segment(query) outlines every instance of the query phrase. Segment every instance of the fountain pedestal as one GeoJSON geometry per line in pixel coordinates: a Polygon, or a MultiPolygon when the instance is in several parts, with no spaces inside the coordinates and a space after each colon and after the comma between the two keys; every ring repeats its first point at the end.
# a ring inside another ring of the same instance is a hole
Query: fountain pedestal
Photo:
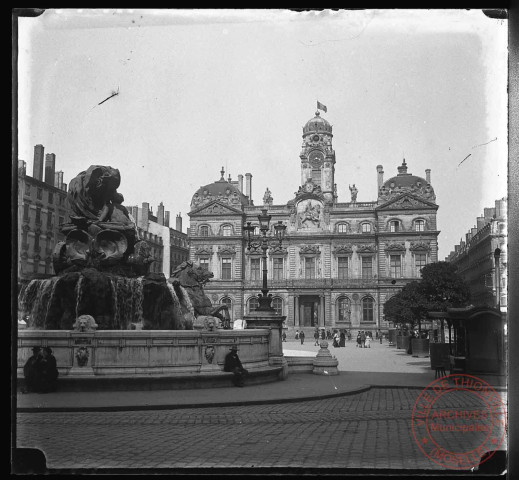
{"type": "Polygon", "coordinates": [[[270,311],[260,311],[256,310],[243,317],[246,322],[246,329],[269,329],[270,333],[269,338],[269,365],[274,366],[281,366],[282,370],[280,374],[280,379],[286,379],[288,376],[288,363],[283,354],[282,343],[283,322],[285,321],[286,316],[276,314],[274,310],[270,311]]]}

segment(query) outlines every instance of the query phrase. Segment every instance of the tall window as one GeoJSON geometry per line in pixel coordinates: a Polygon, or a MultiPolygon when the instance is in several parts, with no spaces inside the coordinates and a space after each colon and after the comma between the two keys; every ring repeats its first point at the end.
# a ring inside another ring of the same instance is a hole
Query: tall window
{"type": "Polygon", "coordinates": [[[348,229],[348,225],[344,223],[342,223],[338,225],[337,228],[338,233],[347,233],[348,229]]]}
{"type": "Polygon", "coordinates": [[[365,279],[371,279],[373,276],[373,261],[372,257],[368,256],[363,256],[362,259],[361,263],[362,269],[362,278],[365,279]]]}
{"type": "Polygon", "coordinates": [[[257,309],[259,305],[259,301],[257,297],[251,297],[249,300],[248,305],[249,309],[249,313],[257,309]]]}
{"type": "Polygon", "coordinates": [[[224,280],[229,280],[232,278],[231,275],[231,269],[232,263],[231,258],[225,257],[223,258],[222,259],[222,277],[220,277],[224,280]]]}
{"type": "Polygon", "coordinates": [[[347,279],[348,277],[348,257],[338,257],[338,278],[341,279],[347,279]]]}
{"type": "Polygon", "coordinates": [[[34,251],[39,251],[40,247],[39,242],[40,236],[39,234],[35,234],[34,237],[34,251]]]}
{"type": "Polygon", "coordinates": [[[308,279],[312,279],[316,278],[315,258],[313,257],[305,257],[305,278],[308,279]]]}
{"type": "Polygon", "coordinates": [[[38,225],[42,224],[41,223],[41,208],[36,208],[36,211],[35,222],[38,225]]]}
{"type": "Polygon", "coordinates": [[[338,304],[338,309],[339,321],[341,322],[350,321],[350,316],[351,310],[350,305],[350,301],[348,298],[344,297],[339,299],[338,304]]]}
{"type": "Polygon", "coordinates": [[[362,233],[370,233],[371,231],[371,225],[368,223],[364,223],[361,225],[361,229],[362,233]]]}
{"type": "Polygon", "coordinates": [[[22,246],[24,245],[28,245],[28,232],[27,230],[23,230],[22,235],[22,246]]]}
{"type": "Polygon", "coordinates": [[[48,200],[49,204],[52,204],[53,202],[53,192],[50,192],[49,190],[48,195],[48,200]]]}
{"type": "Polygon", "coordinates": [[[427,261],[426,254],[415,254],[415,262],[416,276],[418,277],[422,274],[420,270],[426,265],[427,261]]]}
{"type": "Polygon", "coordinates": [[[207,271],[209,270],[209,259],[207,258],[200,258],[199,260],[199,264],[201,268],[207,271]]]}
{"type": "Polygon", "coordinates": [[[25,186],[25,195],[30,195],[31,191],[31,185],[27,184],[25,186]]]}
{"type": "Polygon", "coordinates": [[[400,278],[401,276],[401,256],[399,255],[390,255],[390,276],[393,278],[400,278]]]}
{"type": "Polygon", "coordinates": [[[230,298],[226,297],[225,297],[221,299],[221,304],[226,306],[229,313],[230,318],[232,321],[232,301],[230,298]]]}
{"type": "Polygon", "coordinates": [[[209,236],[209,227],[207,226],[201,226],[200,229],[200,236],[206,237],[209,236]]]}
{"type": "Polygon", "coordinates": [[[47,217],[47,229],[52,229],[53,225],[53,216],[52,212],[48,212],[47,217]]]}
{"type": "Polygon", "coordinates": [[[29,204],[24,203],[23,208],[23,220],[29,220],[29,204]]]}
{"type": "Polygon", "coordinates": [[[34,273],[38,273],[39,269],[39,263],[38,261],[34,261],[33,266],[33,271],[34,273]]]}
{"type": "Polygon", "coordinates": [[[232,232],[232,227],[230,225],[226,225],[222,227],[222,235],[225,236],[231,236],[232,232]]]}
{"type": "Polygon", "coordinates": [[[367,322],[373,322],[374,320],[374,301],[371,297],[367,297],[362,300],[362,321],[367,322]]]}
{"type": "Polygon", "coordinates": [[[41,200],[42,198],[42,190],[41,188],[37,188],[37,199],[41,200]]]}
{"type": "Polygon", "coordinates": [[[272,306],[274,309],[276,314],[278,315],[282,315],[283,307],[283,301],[281,298],[277,297],[274,297],[272,301],[272,306]]]}
{"type": "Polygon", "coordinates": [[[251,280],[259,280],[261,279],[260,272],[260,258],[251,258],[250,263],[251,261],[251,280]]]}
{"type": "Polygon", "coordinates": [[[278,258],[274,257],[273,260],[273,279],[276,280],[282,280],[283,278],[283,258],[278,258]]]}
{"type": "Polygon", "coordinates": [[[395,220],[390,222],[390,232],[398,232],[399,230],[399,222],[395,220]]]}
{"type": "Polygon", "coordinates": [[[424,231],[425,229],[425,221],[423,220],[416,220],[415,225],[415,231],[424,231]]]}

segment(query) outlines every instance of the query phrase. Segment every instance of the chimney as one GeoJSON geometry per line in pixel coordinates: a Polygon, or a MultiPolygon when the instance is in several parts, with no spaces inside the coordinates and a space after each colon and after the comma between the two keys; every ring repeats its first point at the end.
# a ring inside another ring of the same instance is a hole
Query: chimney
{"type": "Polygon", "coordinates": [[[25,175],[26,173],[26,162],[23,160],[18,160],[18,174],[21,175],[25,175]]]}
{"type": "Polygon", "coordinates": [[[176,227],[175,229],[180,232],[182,232],[182,219],[180,211],[179,213],[176,217],[176,227]]]}
{"type": "Polygon", "coordinates": [[[140,228],[141,228],[146,231],[148,230],[148,226],[150,211],[148,202],[143,202],[142,205],[142,213],[141,218],[139,224],[140,228]]]}
{"type": "Polygon", "coordinates": [[[46,154],[45,161],[45,183],[49,184],[53,186],[55,185],[55,154],[53,153],[49,153],[51,154],[46,154]]]}
{"type": "Polygon", "coordinates": [[[383,166],[381,165],[377,165],[376,170],[377,168],[378,187],[379,191],[383,184],[383,173],[384,175],[383,166]]]}
{"type": "Polygon", "coordinates": [[[164,221],[164,225],[167,227],[169,227],[170,223],[170,213],[169,211],[165,211],[164,221]]]}
{"type": "Polygon", "coordinates": [[[139,224],[138,222],[139,218],[139,214],[138,210],[139,210],[137,206],[131,206],[129,209],[130,213],[132,216],[136,226],[140,225],[139,224]]]}
{"type": "Polygon", "coordinates": [[[401,166],[397,167],[398,173],[399,175],[406,174],[407,174],[407,165],[404,158],[401,166]]]}
{"type": "Polygon", "coordinates": [[[482,216],[478,216],[476,220],[477,220],[477,229],[478,231],[485,226],[486,222],[485,223],[485,218],[482,216]]]}
{"type": "Polygon", "coordinates": [[[67,185],[66,183],[62,183],[62,190],[66,192],[67,192],[67,185]]]}
{"type": "Polygon", "coordinates": [[[427,169],[425,170],[426,176],[426,180],[429,185],[431,182],[431,169],[427,169]]]}
{"type": "Polygon", "coordinates": [[[494,218],[495,213],[495,209],[493,208],[484,208],[484,217],[486,221],[487,222],[494,218]]]}
{"type": "Polygon", "coordinates": [[[252,194],[251,190],[252,186],[251,184],[252,174],[248,173],[245,174],[246,180],[246,191],[245,195],[248,197],[249,201],[249,205],[253,204],[252,203],[252,194]]]}
{"type": "Polygon", "coordinates": [[[160,203],[157,210],[157,221],[159,225],[164,225],[164,207],[163,202],[160,202],[160,203]]]}
{"type": "Polygon", "coordinates": [[[243,193],[243,176],[244,175],[240,174],[238,176],[238,188],[241,193],[243,193]]]}
{"type": "Polygon", "coordinates": [[[457,253],[459,251],[460,247],[460,245],[455,245],[454,249],[455,248],[454,252],[457,253]]]}
{"type": "Polygon", "coordinates": [[[478,230],[476,226],[475,226],[471,228],[471,238],[472,238],[477,234],[478,230]]]}
{"type": "Polygon", "coordinates": [[[63,184],[63,171],[57,171],[59,172],[55,172],[54,182],[54,186],[58,188],[59,189],[61,189],[63,184]]]}
{"type": "Polygon", "coordinates": [[[44,151],[43,145],[39,144],[34,147],[33,177],[36,179],[42,181],[43,175],[44,151]]]}

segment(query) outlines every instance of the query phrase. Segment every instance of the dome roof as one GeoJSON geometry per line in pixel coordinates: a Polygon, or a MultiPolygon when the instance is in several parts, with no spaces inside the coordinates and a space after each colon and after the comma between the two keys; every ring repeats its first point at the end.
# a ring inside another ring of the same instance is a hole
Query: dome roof
{"type": "Polygon", "coordinates": [[[306,135],[312,133],[321,133],[325,132],[330,133],[332,132],[332,127],[328,121],[320,117],[320,111],[315,111],[315,117],[309,120],[303,128],[303,134],[306,135]]]}
{"type": "Polygon", "coordinates": [[[225,180],[222,172],[222,177],[217,181],[201,187],[196,191],[192,198],[191,205],[191,209],[198,208],[203,205],[211,202],[215,200],[237,207],[240,205],[249,205],[248,197],[241,192],[238,187],[229,181],[225,180]]]}
{"type": "Polygon", "coordinates": [[[434,202],[435,198],[434,190],[430,184],[429,181],[421,177],[407,173],[407,165],[404,158],[402,165],[398,167],[398,175],[392,177],[383,183],[382,187],[379,190],[379,198],[387,200],[406,192],[414,194],[434,202]]]}

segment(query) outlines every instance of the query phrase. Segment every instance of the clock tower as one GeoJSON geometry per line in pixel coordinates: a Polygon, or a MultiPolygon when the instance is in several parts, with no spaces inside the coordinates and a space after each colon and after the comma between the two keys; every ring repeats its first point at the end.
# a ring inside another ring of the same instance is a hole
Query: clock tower
{"type": "Polygon", "coordinates": [[[320,117],[320,111],[315,111],[315,117],[308,121],[303,128],[303,139],[302,150],[300,155],[301,161],[301,185],[305,185],[309,178],[315,185],[320,187],[327,204],[333,204],[335,201],[334,187],[335,153],[332,147],[332,126],[324,119],[320,117]]]}

